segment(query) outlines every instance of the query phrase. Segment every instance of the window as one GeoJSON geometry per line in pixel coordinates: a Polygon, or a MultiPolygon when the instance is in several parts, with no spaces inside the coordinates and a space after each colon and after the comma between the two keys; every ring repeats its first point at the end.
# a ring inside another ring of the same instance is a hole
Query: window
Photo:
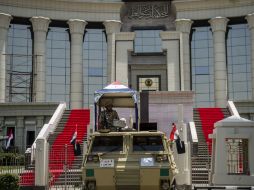
{"type": "Polygon", "coordinates": [[[47,44],[46,61],[46,100],[50,102],[54,102],[65,101],[69,108],[70,96],[69,98],[70,90],[70,45],[69,36],[66,28],[50,27],[47,37],[46,46],[47,44]]]}
{"type": "Polygon", "coordinates": [[[210,107],[214,106],[214,75],[213,68],[214,70],[213,55],[213,49],[212,32],[210,31],[210,27],[196,27],[194,29],[191,44],[191,56],[192,78],[192,88],[195,92],[195,107],[210,107]]]}
{"type": "Polygon", "coordinates": [[[9,149],[8,150],[14,147],[15,145],[15,127],[7,127],[7,131],[6,136],[8,136],[8,138],[5,143],[6,143],[5,146],[5,148],[9,149]]]}
{"type": "Polygon", "coordinates": [[[26,148],[30,148],[34,142],[35,138],[35,131],[27,131],[26,138],[26,148]]]}
{"type": "Polygon", "coordinates": [[[160,136],[133,136],[133,151],[164,151],[164,145],[163,147],[162,137],[160,136]]]}
{"type": "Polygon", "coordinates": [[[92,146],[92,148],[91,152],[108,152],[123,151],[123,136],[96,136],[94,139],[92,146]]]}
{"type": "Polygon", "coordinates": [[[224,141],[226,142],[227,156],[227,173],[231,175],[237,175],[241,174],[249,175],[249,169],[248,150],[248,139],[247,139],[228,138],[224,141]]]}
{"type": "Polygon", "coordinates": [[[92,104],[94,103],[94,92],[97,90],[102,89],[105,85],[106,87],[107,79],[107,45],[105,35],[102,29],[87,29],[86,32],[84,41],[83,46],[83,72],[84,94],[84,107],[88,107],[92,104]]]}
{"type": "Polygon", "coordinates": [[[7,79],[6,84],[7,98],[6,96],[7,101],[14,102],[32,102],[32,64],[33,60],[32,53],[32,43],[30,27],[29,25],[11,24],[11,27],[9,28],[8,35],[7,53],[6,58],[7,62],[6,67],[7,79]]]}
{"type": "Polygon", "coordinates": [[[161,39],[159,33],[160,35],[161,30],[135,30],[136,35],[135,40],[135,45],[134,49],[135,53],[145,53],[158,52],[162,52],[162,44],[161,39]]]}
{"type": "Polygon", "coordinates": [[[252,92],[251,81],[251,73],[250,42],[250,35],[249,30],[247,24],[238,24],[236,25],[229,25],[229,29],[227,41],[227,59],[228,89],[229,99],[236,100],[247,100],[251,99],[252,92]]]}

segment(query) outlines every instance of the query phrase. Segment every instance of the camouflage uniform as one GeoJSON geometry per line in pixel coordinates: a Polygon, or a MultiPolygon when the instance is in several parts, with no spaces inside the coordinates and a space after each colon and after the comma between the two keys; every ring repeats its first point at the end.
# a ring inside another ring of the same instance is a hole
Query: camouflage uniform
{"type": "Polygon", "coordinates": [[[119,120],[119,118],[117,112],[114,110],[105,110],[101,112],[99,119],[100,128],[107,128],[109,129],[113,127],[113,120],[115,119],[119,120]]]}

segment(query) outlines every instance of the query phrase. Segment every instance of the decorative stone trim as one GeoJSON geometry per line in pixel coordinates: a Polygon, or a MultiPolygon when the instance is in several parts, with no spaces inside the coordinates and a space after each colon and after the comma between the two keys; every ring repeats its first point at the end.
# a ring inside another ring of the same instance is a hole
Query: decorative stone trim
{"type": "Polygon", "coordinates": [[[35,16],[30,19],[31,22],[33,27],[33,31],[40,31],[47,32],[48,30],[49,23],[51,22],[49,18],[47,17],[37,16],[35,16]]]}
{"type": "Polygon", "coordinates": [[[121,26],[122,25],[121,21],[113,20],[107,20],[103,22],[103,23],[105,27],[107,35],[108,34],[116,33],[120,32],[121,26]]]}
{"type": "Polygon", "coordinates": [[[7,29],[9,28],[10,21],[12,20],[12,16],[8,14],[2,13],[0,13],[0,28],[7,29]]]}
{"type": "Polygon", "coordinates": [[[213,18],[208,21],[210,24],[213,32],[217,31],[221,31],[225,32],[226,30],[227,24],[229,20],[230,19],[228,19],[225,17],[217,17],[213,18]]]}
{"type": "Polygon", "coordinates": [[[189,19],[176,19],[175,22],[176,27],[176,31],[179,31],[185,33],[190,33],[191,26],[193,22],[194,21],[192,21],[189,19]]]}
{"type": "Polygon", "coordinates": [[[254,13],[250,13],[252,14],[248,14],[245,18],[247,20],[249,28],[252,29],[254,28],[254,13]]]}
{"type": "Polygon", "coordinates": [[[70,29],[70,33],[73,34],[84,34],[84,31],[87,24],[87,22],[83,20],[77,19],[71,19],[67,22],[68,24],[70,29]]]}
{"type": "Polygon", "coordinates": [[[151,3],[147,4],[143,3],[141,4],[135,4],[131,6],[128,12],[128,18],[131,19],[155,19],[168,17],[169,15],[170,4],[168,3],[151,3]]]}

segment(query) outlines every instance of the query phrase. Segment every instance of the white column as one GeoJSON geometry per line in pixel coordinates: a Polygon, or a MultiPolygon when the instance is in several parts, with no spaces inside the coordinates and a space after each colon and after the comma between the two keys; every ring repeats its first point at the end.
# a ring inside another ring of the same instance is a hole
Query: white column
{"type": "Polygon", "coordinates": [[[251,66],[252,70],[251,68],[252,74],[252,99],[254,99],[254,13],[250,14],[249,13],[246,17],[247,21],[248,21],[248,25],[250,30],[251,42],[251,66]]]}
{"type": "Polygon", "coordinates": [[[228,19],[224,17],[216,17],[214,18],[209,20],[209,22],[211,26],[213,34],[214,55],[214,83],[215,87],[214,88],[215,102],[215,106],[218,107],[226,107],[227,101],[227,79],[226,60],[225,35],[228,19]]]}
{"type": "Polygon", "coordinates": [[[70,97],[70,103],[71,109],[75,109],[82,108],[83,106],[83,71],[82,62],[83,38],[85,27],[87,24],[87,22],[83,20],[75,19],[70,19],[68,22],[70,30],[71,38],[71,79],[70,84],[71,82],[70,97]]]}
{"type": "Polygon", "coordinates": [[[178,167],[179,172],[176,177],[177,185],[185,189],[191,189],[191,160],[190,143],[187,139],[187,126],[185,122],[184,124],[184,109],[183,104],[179,104],[177,105],[178,111],[178,117],[177,119],[178,121],[176,126],[179,132],[179,135],[182,141],[184,141],[185,147],[186,152],[182,154],[177,154],[176,146],[174,146],[174,153],[176,163],[178,167]],[[185,186],[186,188],[183,187],[185,186]]]}
{"type": "Polygon", "coordinates": [[[116,35],[116,80],[127,86],[128,86],[128,52],[133,51],[133,41],[135,37],[135,33],[133,32],[122,32],[117,34],[116,35]]]}
{"type": "Polygon", "coordinates": [[[116,33],[120,32],[121,24],[123,24],[119,21],[113,20],[108,20],[103,23],[105,27],[107,36],[107,82],[108,84],[113,82],[116,80],[115,61],[115,33],[116,33]]]}
{"type": "Polygon", "coordinates": [[[183,45],[182,49],[183,59],[183,68],[180,69],[183,69],[184,76],[182,76],[184,81],[184,83],[183,81],[184,86],[181,86],[181,90],[191,90],[190,88],[191,86],[190,81],[190,67],[191,69],[190,60],[190,47],[189,38],[191,26],[193,22],[189,19],[176,19],[175,23],[176,25],[176,30],[182,32],[182,40],[183,45]]]}
{"type": "Polygon", "coordinates": [[[16,119],[16,129],[15,127],[16,131],[15,133],[16,135],[15,140],[15,144],[19,145],[22,151],[25,151],[26,149],[26,141],[25,139],[27,138],[24,138],[24,135],[26,135],[25,133],[26,129],[25,131],[24,120],[24,116],[17,116],[16,119]]]}
{"type": "Polygon", "coordinates": [[[10,22],[12,18],[11,15],[2,13],[0,13],[0,103],[1,103],[5,102],[6,84],[5,85],[6,81],[6,49],[7,43],[6,45],[7,40],[7,36],[10,22]]]}
{"type": "Polygon", "coordinates": [[[34,86],[35,94],[33,101],[40,102],[45,102],[46,100],[46,63],[45,59],[46,55],[46,37],[50,20],[50,19],[46,17],[36,16],[30,19],[31,22],[33,27],[34,39],[34,58],[33,56],[35,63],[34,68],[35,74],[34,79],[35,83],[34,86]]]}
{"type": "Polygon", "coordinates": [[[48,144],[46,139],[41,137],[41,138],[36,139],[35,161],[35,186],[37,186],[46,187],[48,184],[48,173],[49,175],[48,168],[48,161],[49,157],[48,152],[48,144]]]}
{"type": "Polygon", "coordinates": [[[167,52],[167,77],[168,91],[179,91],[180,89],[180,55],[179,49],[180,47],[180,33],[178,32],[172,32],[167,31],[159,33],[162,40],[162,48],[166,50],[167,52]]]}

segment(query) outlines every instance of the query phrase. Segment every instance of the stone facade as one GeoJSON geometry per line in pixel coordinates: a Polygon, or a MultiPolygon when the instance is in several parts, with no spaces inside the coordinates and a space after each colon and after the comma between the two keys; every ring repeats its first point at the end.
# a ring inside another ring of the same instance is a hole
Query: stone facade
{"type": "MultiPolygon", "coordinates": [[[[36,64],[33,69],[34,93],[32,98],[34,102],[42,103],[46,102],[46,77],[45,72],[46,42],[49,25],[55,20],[65,24],[69,31],[71,47],[70,81],[70,109],[82,108],[84,93],[83,84],[87,82],[83,80],[82,62],[84,55],[82,51],[83,39],[87,29],[91,28],[95,25],[104,29],[107,42],[107,70],[105,74],[108,84],[116,80],[138,90],[138,76],[158,76],[160,81],[160,91],[192,91],[191,66],[191,55],[190,38],[193,26],[202,21],[212,28],[214,68],[214,77],[210,80],[214,81],[214,101],[216,107],[225,107],[228,96],[225,38],[227,33],[227,28],[232,19],[247,17],[244,22],[248,24],[250,33],[251,59],[252,91],[254,95],[254,41],[253,16],[254,4],[253,0],[236,1],[228,0],[223,1],[217,0],[198,1],[194,0],[154,1],[122,1],[118,0],[100,1],[74,1],[28,0],[24,1],[14,0],[2,0],[0,7],[1,11],[0,16],[0,103],[7,102],[6,97],[6,44],[9,24],[14,22],[26,24],[30,21],[33,38],[33,53],[36,58],[36,64]],[[135,53],[135,32],[137,30],[161,30],[160,36],[162,51],[154,53],[135,53]]],[[[12,123],[17,129],[18,142],[24,144],[21,138],[25,136],[21,129],[28,124],[39,123],[35,131],[39,130],[46,117],[51,115],[47,113],[41,115],[31,107],[27,116],[19,111],[11,112],[0,106],[0,121],[12,123]]],[[[19,110],[27,106],[24,104],[16,104],[15,109],[19,110]]],[[[249,113],[243,113],[248,117],[254,118],[252,108],[249,113]]],[[[246,103],[239,101],[240,106],[246,107],[246,103]]]]}
{"type": "MultiPolygon", "coordinates": [[[[34,137],[29,137],[34,139],[39,133],[44,124],[48,122],[55,111],[58,105],[59,104],[53,103],[0,103],[0,120],[1,132],[4,136],[7,135],[7,130],[10,128],[14,129],[13,132],[14,137],[14,141],[15,146],[19,148],[20,151],[25,151],[29,144],[29,138],[28,140],[29,131],[34,131],[34,137]]],[[[1,147],[5,147],[5,143],[4,140],[1,144],[1,147]]]]}

